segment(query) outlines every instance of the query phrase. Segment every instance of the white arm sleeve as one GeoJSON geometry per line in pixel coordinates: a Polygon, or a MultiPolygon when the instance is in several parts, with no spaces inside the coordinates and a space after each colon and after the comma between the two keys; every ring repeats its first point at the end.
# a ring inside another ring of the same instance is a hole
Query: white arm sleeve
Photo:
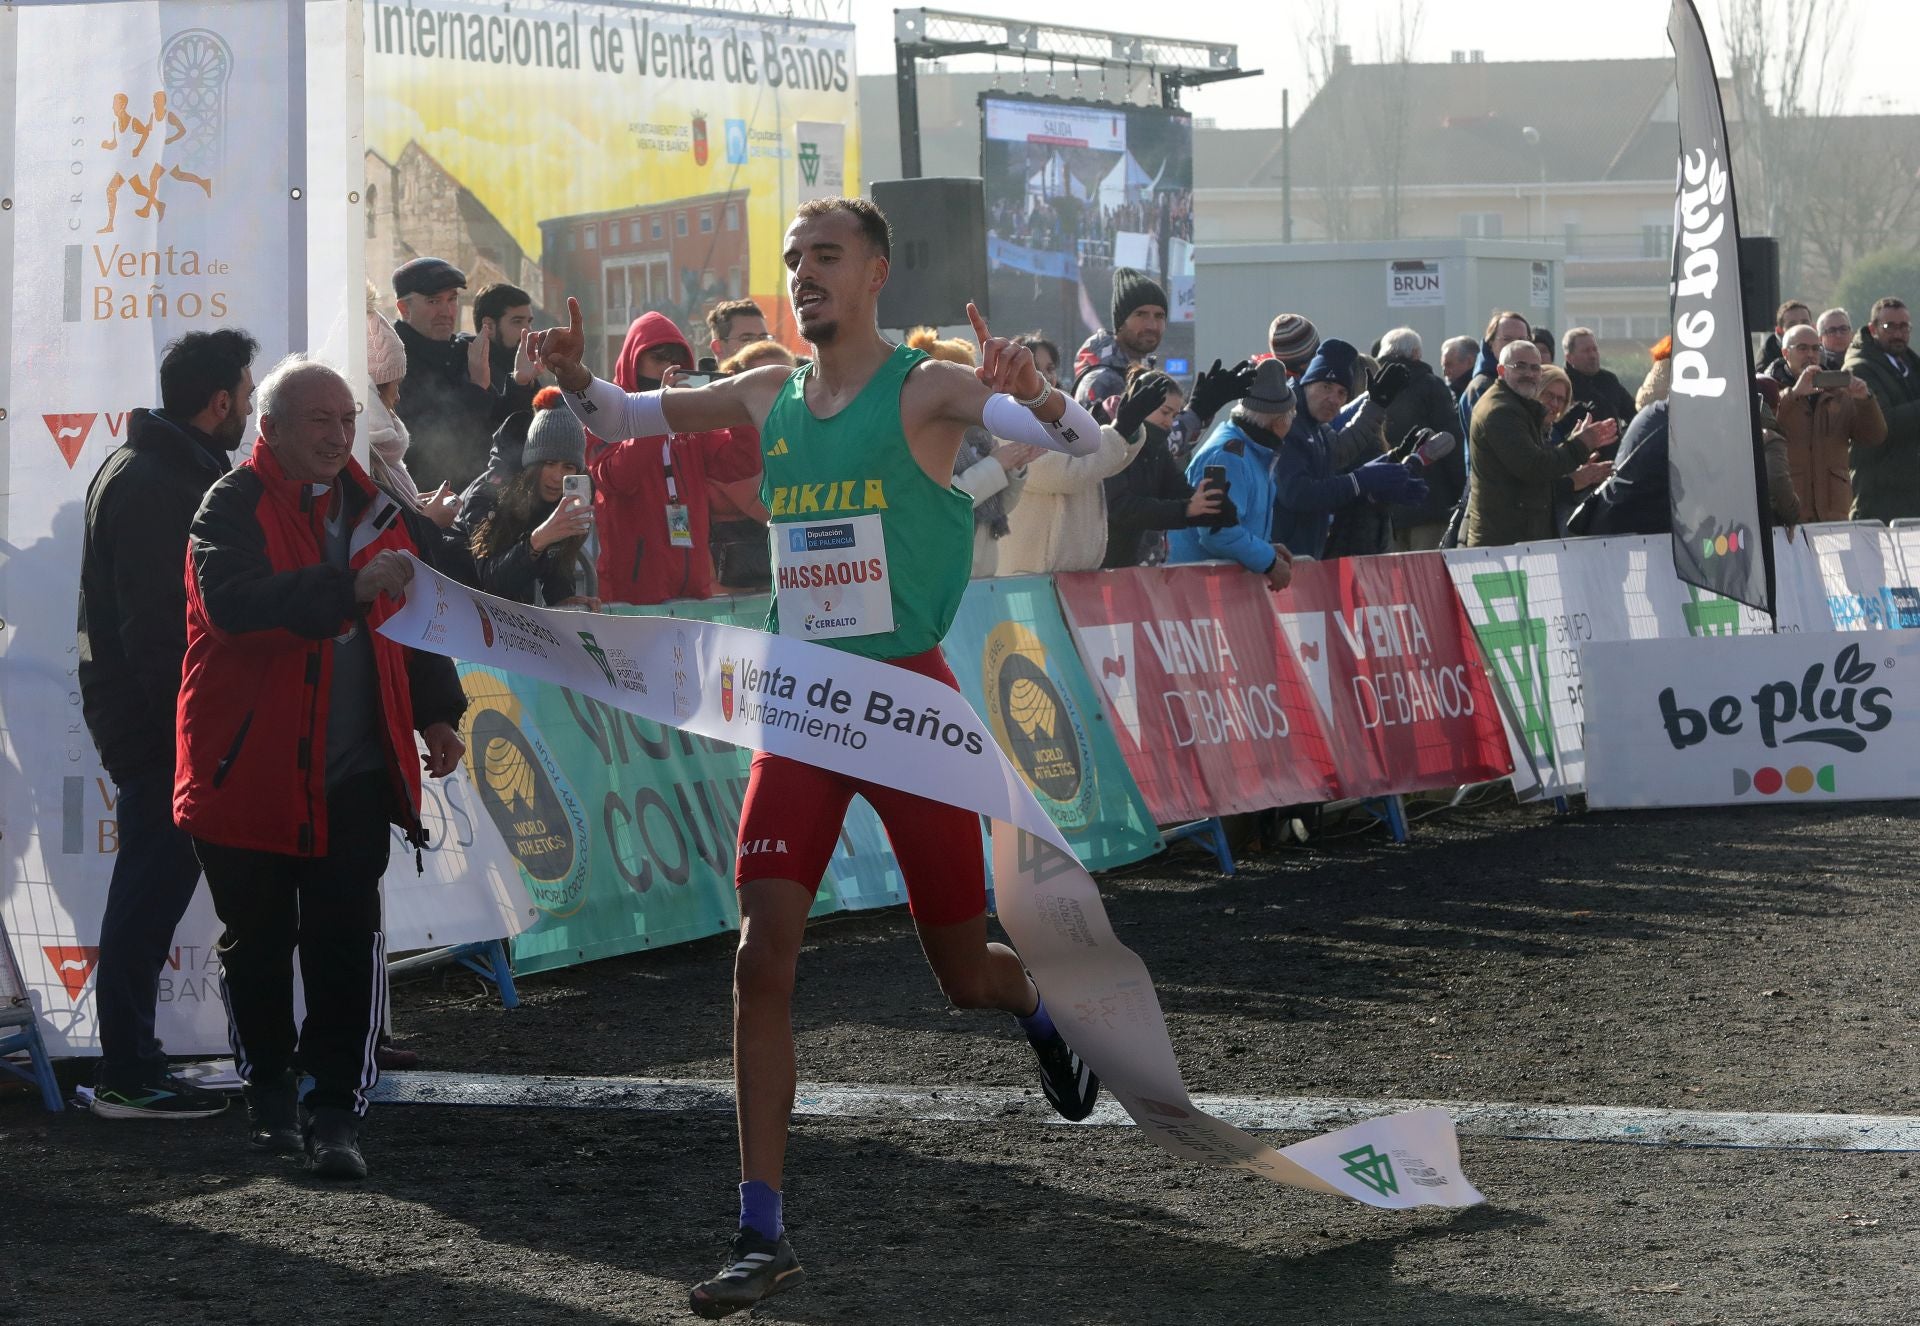
{"type": "Polygon", "coordinates": [[[595,376],[582,391],[563,390],[568,407],[582,425],[605,441],[611,442],[634,438],[660,436],[672,431],[666,421],[659,390],[640,393],[627,393],[616,385],[595,376]]]}
{"type": "Polygon", "coordinates": [[[982,410],[982,423],[994,436],[1010,441],[1027,443],[1072,456],[1089,456],[1101,449],[1100,427],[1084,407],[1067,394],[1056,389],[1054,394],[1065,403],[1065,411],[1058,421],[1046,423],[1005,393],[993,393],[982,410]]]}

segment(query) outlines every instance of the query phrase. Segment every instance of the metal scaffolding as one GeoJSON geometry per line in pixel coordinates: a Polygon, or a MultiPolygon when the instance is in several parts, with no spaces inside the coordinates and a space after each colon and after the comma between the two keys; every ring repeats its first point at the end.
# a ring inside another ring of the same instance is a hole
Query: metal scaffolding
{"type": "Polygon", "coordinates": [[[1178,108],[1181,88],[1256,75],[1262,71],[1239,69],[1237,45],[1119,33],[919,8],[896,10],[897,92],[903,178],[918,178],[921,170],[917,82],[919,61],[969,54],[991,54],[1073,68],[1144,70],[1159,80],[1163,107],[1178,108]]]}

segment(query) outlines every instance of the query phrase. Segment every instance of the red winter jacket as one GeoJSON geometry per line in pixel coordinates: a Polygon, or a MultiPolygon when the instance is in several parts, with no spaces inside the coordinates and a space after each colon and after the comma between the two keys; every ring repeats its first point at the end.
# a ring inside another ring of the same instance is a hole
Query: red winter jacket
{"type": "MultiPolygon", "coordinates": [[[[597,564],[599,597],[610,603],[651,604],[677,598],[710,596],[714,572],[708,539],[709,505],[706,457],[729,440],[729,429],[608,442],[589,434],[586,465],[594,485],[595,518],[601,546],[597,564]],[[671,546],[667,521],[668,491],[663,445],[670,451],[676,501],[688,508],[692,548],[671,546]]],[[[669,344],[679,346],[692,364],[691,346],[668,316],[650,311],[633,322],[616,365],[615,384],[630,392],[643,389],[638,372],[639,357],[648,349],[669,344]]]]}
{"type": "Polygon", "coordinates": [[[353,594],[353,573],[386,548],[419,553],[430,541],[352,460],[338,480],[356,546],[345,571],[323,559],[323,508],[305,485],[286,477],[270,447],[261,439],[248,460],[212,486],[191,525],[186,564],[186,652],[177,710],[174,818],[190,834],[225,846],[298,856],[322,856],[328,851],[325,778],[327,721],[335,637],[354,627],[371,633],[393,793],[391,816],[418,845],[421,767],[412,733],[438,722],[457,723],[465,703],[451,660],[405,648],[373,630],[398,607],[385,595],[362,614],[353,594]]]}

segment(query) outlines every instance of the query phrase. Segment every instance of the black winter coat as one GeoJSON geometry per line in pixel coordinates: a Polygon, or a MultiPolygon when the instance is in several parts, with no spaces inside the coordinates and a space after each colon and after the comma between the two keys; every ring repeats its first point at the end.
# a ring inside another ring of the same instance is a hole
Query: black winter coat
{"type": "Polygon", "coordinates": [[[430,341],[401,319],[393,324],[407,352],[407,372],[402,381],[396,413],[406,423],[411,439],[407,457],[408,468],[422,492],[430,492],[443,480],[456,489],[464,488],[485,467],[488,443],[495,426],[495,395],[471,382],[466,361],[471,335],[460,334],[445,342],[430,341]]]}
{"type": "Polygon", "coordinates": [[[1456,446],[1445,458],[1423,471],[1430,493],[1423,503],[1390,507],[1392,528],[1398,529],[1446,523],[1465,490],[1466,462],[1455,398],[1449,386],[1423,361],[1409,361],[1390,357],[1381,363],[1404,362],[1413,378],[1386,410],[1386,441],[1389,452],[1400,444],[1412,430],[1424,427],[1456,437],[1456,446]]]}
{"type": "Polygon", "coordinates": [[[1126,567],[1141,564],[1143,536],[1151,532],[1184,528],[1190,523],[1186,509],[1194,494],[1169,446],[1166,433],[1147,426],[1147,437],[1134,461],[1119,474],[1104,480],[1108,511],[1108,544],[1103,568],[1126,567]]]}
{"type": "Polygon", "coordinates": [[[135,409],[129,416],[127,441],[105,459],[87,489],[78,614],[78,670],[83,716],[108,774],[120,785],[143,773],[171,777],[175,761],[175,712],[186,648],[186,554],[190,525],[207,491],[232,466],[229,456],[210,435],[157,411],[135,409]]]}

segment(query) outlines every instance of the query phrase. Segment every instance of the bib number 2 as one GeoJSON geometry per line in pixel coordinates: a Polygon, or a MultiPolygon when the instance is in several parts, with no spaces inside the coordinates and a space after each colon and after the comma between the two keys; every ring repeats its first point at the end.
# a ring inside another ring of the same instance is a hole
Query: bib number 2
{"type": "Polygon", "coordinates": [[[779,627],[782,635],[812,640],[883,634],[895,629],[882,519],[877,513],[836,520],[779,523],[771,528],[779,627]]]}

